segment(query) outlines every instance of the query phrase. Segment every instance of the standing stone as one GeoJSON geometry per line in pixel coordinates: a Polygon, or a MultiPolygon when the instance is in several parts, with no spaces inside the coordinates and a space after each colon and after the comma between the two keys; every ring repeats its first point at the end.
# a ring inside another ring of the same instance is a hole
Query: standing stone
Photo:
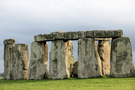
{"type": "Polygon", "coordinates": [[[116,77],[127,77],[131,76],[131,73],[134,67],[132,63],[132,52],[130,40],[128,37],[123,37],[121,38],[117,38],[112,40],[111,55],[111,63],[110,61],[111,65],[111,76],[116,77]]]}
{"type": "Polygon", "coordinates": [[[55,40],[57,41],[52,41],[51,46],[50,59],[49,72],[51,76],[52,79],[61,79],[69,77],[68,76],[67,69],[66,71],[66,66],[65,51],[65,42],[62,40],[55,40]]]}
{"type": "Polygon", "coordinates": [[[9,80],[13,79],[13,72],[12,70],[13,66],[12,64],[13,60],[13,51],[15,44],[15,40],[13,39],[6,39],[8,40],[4,40],[4,75],[3,79],[5,80],[9,80]]]}
{"type": "Polygon", "coordinates": [[[96,40],[94,44],[95,44],[95,51],[96,57],[98,61],[99,70],[102,77],[103,74],[102,71],[103,66],[102,68],[102,64],[101,59],[98,52],[98,46],[96,40]]]}
{"type": "Polygon", "coordinates": [[[102,75],[100,71],[100,67],[97,57],[95,47],[95,43],[94,39],[90,38],[85,38],[83,39],[79,39],[78,42],[78,64],[79,62],[78,71],[78,77],[81,78],[82,78],[97,77],[102,75]]]}
{"type": "Polygon", "coordinates": [[[98,44],[98,52],[101,59],[102,65],[102,72],[104,76],[109,76],[110,74],[110,54],[111,50],[110,41],[106,41],[108,40],[104,41],[100,40],[98,44]]]}
{"type": "Polygon", "coordinates": [[[36,80],[40,79],[44,79],[47,78],[47,73],[48,75],[47,71],[48,57],[48,44],[45,42],[33,42],[31,45],[31,54],[29,68],[29,74],[28,79],[36,80]]]}
{"type": "Polygon", "coordinates": [[[62,40],[55,40],[57,41],[52,41],[51,47],[50,58],[50,63],[49,72],[51,76],[52,79],[58,79],[69,78],[72,70],[74,61],[73,52],[73,45],[71,41],[66,41],[66,42],[62,40]]]}
{"type": "Polygon", "coordinates": [[[66,65],[68,76],[69,77],[70,77],[73,71],[73,65],[75,62],[73,54],[73,45],[72,41],[68,40],[70,41],[65,42],[65,53],[66,65]]]}
{"type": "Polygon", "coordinates": [[[24,44],[15,44],[14,51],[13,49],[14,54],[13,63],[13,79],[16,80],[20,80],[27,79],[28,73],[28,66],[29,56],[28,45],[24,44]]]}

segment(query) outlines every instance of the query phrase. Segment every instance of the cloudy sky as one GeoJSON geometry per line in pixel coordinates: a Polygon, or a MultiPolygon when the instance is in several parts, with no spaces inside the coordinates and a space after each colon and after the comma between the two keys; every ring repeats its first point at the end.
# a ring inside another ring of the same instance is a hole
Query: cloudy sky
{"type": "MultiPolygon", "coordinates": [[[[69,31],[90,30],[100,30],[123,29],[124,33],[124,36],[130,37],[131,39],[132,46],[134,58],[135,56],[135,26],[135,0],[0,0],[0,73],[3,72],[3,48],[4,50],[3,41],[4,39],[13,38],[16,40],[16,43],[25,43],[29,45],[29,48],[32,41],[33,43],[33,36],[35,35],[48,33],[56,31],[69,31]]],[[[77,55],[77,50],[75,47],[75,58],[77,55]]],[[[75,46],[77,42],[74,42],[75,46]]],[[[134,59],[134,63],[135,65],[135,61],[134,59]]]]}

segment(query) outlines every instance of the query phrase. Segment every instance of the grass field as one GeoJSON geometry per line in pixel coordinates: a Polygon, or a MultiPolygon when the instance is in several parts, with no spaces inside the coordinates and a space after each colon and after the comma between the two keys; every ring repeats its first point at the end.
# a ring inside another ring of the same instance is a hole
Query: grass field
{"type": "Polygon", "coordinates": [[[15,80],[17,81],[9,80],[4,80],[0,79],[0,90],[135,90],[135,78],[131,77],[133,78],[98,78],[82,79],[72,79],[56,80],[15,80]]]}

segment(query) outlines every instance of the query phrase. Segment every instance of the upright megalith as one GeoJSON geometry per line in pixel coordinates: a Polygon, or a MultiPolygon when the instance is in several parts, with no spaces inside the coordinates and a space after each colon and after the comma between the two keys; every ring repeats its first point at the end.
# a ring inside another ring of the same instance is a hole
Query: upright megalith
{"type": "Polygon", "coordinates": [[[29,72],[28,79],[34,80],[43,79],[47,78],[47,73],[48,75],[47,71],[48,57],[48,46],[47,42],[33,42],[31,45],[31,54],[29,68],[29,72]]]}
{"type": "Polygon", "coordinates": [[[49,74],[50,74],[52,79],[59,79],[68,78],[68,74],[66,69],[66,65],[65,52],[65,41],[61,40],[55,40],[57,41],[52,41],[51,46],[50,59],[49,70],[49,74]]]}
{"type": "Polygon", "coordinates": [[[15,40],[13,39],[8,39],[4,40],[4,78],[2,79],[9,80],[13,79],[13,63],[12,65],[13,59],[13,51],[15,44],[15,40]]]}
{"type": "Polygon", "coordinates": [[[73,54],[73,45],[72,41],[68,40],[70,41],[65,42],[65,56],[66,62],[66,66],[67,70],[66,68],[68,75],[68,77],[70,77],[73,71],[73,66],[75,62],[75,60],[73,54]]]}
{"type": "Polygon", "coordinates": [[[78,71],[78,77],[81,78],[82,78],[97,77],[102,75],[102,73],[100,71],[100,66],[96,55],[95,44],[95,40],[92,38],[85,38],[83,39],[79,39],[78,42],[78,64],[79,62],[78,71]]]}
{"type": "Polygon", "coordinates": [[[127,77],[131,76],[132,71],[134,67],[132,63],[132,52],[130,40],[128,37],[123,37],[121,38],[117,38],[112,40],[111,55],[111,63],[110,61],[111,65],[111,76],[116,77],[127,77]]]}
{"type": "Polygon", "coordinates": [[[58,79],[69,78],[73,68],[74,59],[73,54],[73,46],[72,41],[67,41],[59,40],[55,40],[57,41],[52,41],[51,47],[50,58],[49,73],[50,74],[52,79],[58,79]]]}
{"type": "Polygon", "coordinates": [[[20,80],[27,79],[28,73],[28,68],[29,54],[28,45],[24,44],[15,44],[14,51],[13,49],[14,54],[13,61],[13,80],[20,80]]]}
{"type": "Polygon", "coordinates": [[[110,56],[111,50],[110,41],[108,40],[100,40],[98,44],[98,52],[101,60],[102,66],[102,74],[106,76],[109,76],[110,74],[110,56]]]}

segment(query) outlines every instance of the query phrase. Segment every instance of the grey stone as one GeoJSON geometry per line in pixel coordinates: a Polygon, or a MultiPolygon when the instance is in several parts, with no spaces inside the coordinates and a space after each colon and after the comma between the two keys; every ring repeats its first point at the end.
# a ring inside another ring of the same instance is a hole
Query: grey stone
{"type": "Polygon", "coordinates": [[[52,34],[39,34],[41,35],[34,36],[34,41],[37,42],[47,41],[51,41],[55,39],[53,38],[52,34]]]}
{"type": "Polygon", "coordinates": [[[107,31],[103,30],[102,31],[100,30],[97,30],[93,31],[81,31],[69,32],[57,31],[59,32],[54,32],[50,34],[39,34],[41,35],[34,36],[34,40],[37,42],[46,41],[61,40],[76,40],[84,38],[111,38],[122,37],[123,35],[123,31],[121,30],[111,30],[107,31]]]}
{"type": "Polygon", "coordinates": [[[121,38],[117,38],[112,40],[111,55],[111,63],[110,61],[111,65],[111,76],[116,77],[127,77],[131,76],[132,69],[134,68],[134,67],[132,63],[132,52],[130,39],[128,37],[125,37],[121,38]]]}
{"type": "Polygon", "coordinates": [[[57,41],[52,41],[51,46],[50,59],[49,70],[49,74],[50,74],[52,79],[59,79],[68,78],[68,75],[66,65],[65,50],[65,42],[62,40],[55,40],[57,41]]]}
{"type": "Polygon", "coordinates": [[[107,31],[103,30],[96,30],[94,31],[87,31],[86,33],[86,37],[89,38],[113,38],[122,37],[123,35],[123,31],[121,30],[111,30],[107,31]]]}
{"type": "Polygon", "coordinates": [[[85,38],[83,39],[79,39],[78,42],[78,60],[79,64],[78,69],[78,77],[81,78],[82,78],[97,77],[102,75],[100,71],[100,68],[96,53],[95,47],[95,43],[94,39],[90,38],[85,38]]]}
{"type": "Polygon", "coordinates": [[[50,74],[52,79],[58,79],[69,78],[72,72],[74,62],[73,51],[73,46],[72,41],[67,41],[59,40],[55,40],[57,41],[52,41],[51,47],[50,58],[49,73],[50,74]]]}
{"type": "Polygon", "coordinates": [[[62,31],[59,31],[51,33],[54,40],[61,40],[65,39],[65,33],[62,31]]]}
{"type": "Polygon", "coordinates": [[[15,40],[13,39],[7,39],[5,40],[4,41],[4,45],[11,44],[15,44],[15,40]]]}
{"type": "Polygon", "coordinates": [[[13,61],[13,80],[20,80],[27,79],[28,75],[28,68],[29,54],[28,45],[24,44],[15,44],[14,51],[13,49],[14,54],[13,61]]]}
{"type": "Polygon", "coordinates": [[[78,39],[85,38],[86,38],[86,31],[78,31],[78,39]]]}
{"type": "Polygon", "coordinates": [[[73,78],[77,78],[78,76],[78,61],[76,61],[73,66],[73,70],[72,75],[73,78]]]}
{"type": "Polygon", "coordinates": [[[106,40],[104,41],[100,40],[102,41],[99,41],[98,46],[98,52],[101,59],[102,65],[102,74],[105,76],[109,76],[110,74],[110,56],[111,50],[110,41],[106,40]]]}
{"type": "Polygon", "coordinates": [[[78,32],[65,32],[65,40],[76,40],[80,37],[78,37],[78,32]]]}
{"type": "Polygon", "coordinates": [[[13,39],[8,39],[4,40],[4,75],[3,79],[5,80],[9,80],[13,79],[13,66],[12,61],[13,63],[13,51],[15,44],[15,40],[13,39]]]}
{"type": "Polygon", "coordinates": [[[31,54],[29,68],[29,74],[28,79],[37,80],[43,79],[47,78],[48,73],[47,72],[48,55],[48,44],[45,42],[33,42],[31,45],[31,54]]]}

